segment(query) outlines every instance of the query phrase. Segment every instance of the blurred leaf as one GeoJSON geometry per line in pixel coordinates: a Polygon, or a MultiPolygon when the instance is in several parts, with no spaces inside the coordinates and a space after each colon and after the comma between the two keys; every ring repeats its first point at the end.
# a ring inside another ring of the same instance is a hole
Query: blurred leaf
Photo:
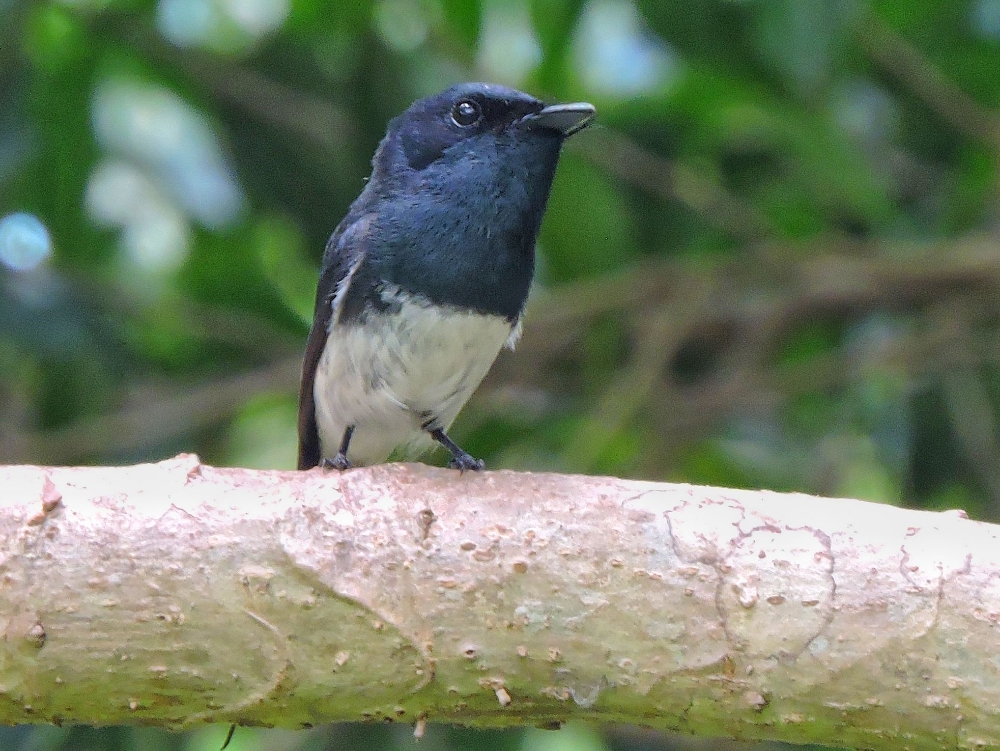
{"type": "Polygon", "coordinates": [[[991,7],[988,1],[956,2],[949,0],[913,0],[909,2],[894,0],[875,0],[872,4],[872,12],[902,34],[955,84],[975,97],[984,105],[995,107],[1000,105],[1000,80],[994,75],[998,53],[997,33],[981,27],[976,18],[977,10],[991,7]]]}
{"type": "Polygon", "coordinates": [[[683,0],[638,0],[637,6],[654,31],[677,48],[689,62],[708,65],[719,69],[724,75],[744,71],[749,79],[753,79],[756,72],[747,37],[749,14],[756,3],[730,2],[723,0],[710,0],[694,3],[683,0]]]}
{"type": "Polygon", "coordinates": [[[838,454],[835,458],[837,479],[829,491],[830,495],[885,503],[898,504],[901,498],[902,489],[898,480],[879,460],[873,442],[862,436],[844,437],[839,438],[838,454]]]}
{"type": "Polygon", "coordinates": [[[801,436],[810,442],[818,439],[838,426],[838,421],[841,413],[839,401],[830,395],[814,392],[809,392],[800,395],[790,401],[784,413],[784,419],[786,427],[793,436],[801,436]]]}
{"type": "Polygon", "coordinates": [[[149,362],[156,363],[167,372],[181,372],[190,367],[192,362],[201,359],[204,354],[199,336],[203,332],[191,330],[189,319],[168,300],[166,303],[149,309],[146,316],[132,320],[128,320],[123,328],[125,336],[135,351],[140,352],[149,362]]]}
{"type": "Polygon", "coordinates": [[[584,4],[581,0],[531,0],[530,7],[532,23],[542,49],[542,62],[535,75],[543,89],[549,91],[559,91],[566,76],[567,58],[572,35],[578,24],[580,12],[584,4]]]}
{"type": "Polygon", "coordinates": [[[540,269],[544,280],[555,282],[582,276],[587,276],[622,267],[635,257],[637,251],[633,243],[628,212],[620,194],[605,175],[570,154],[566,154],[561,162],[548,204],[548,208],[539,238],[539,244],[544,256],[540,269]]]}
{"type": "Polygon", "coordinates": [[[470,47],[475,46],[479,36],[481,25],[481,8],[479,0],[449,0],[443,2],[444,14],[449,31],[458,38],[463,45],[470,47]]]}
{"type": "Polygon", "coordinates": [[[776,490],[786,489],[784,485],[776,483],[774,477],[759,477],[747,472],[734,461],[731,453],[727,452],[720,443],[712,440],[687,445],[678,459],[670,479],[677,482],[688,482],[696,484],[741,488],[766,487],[776,490]]]}
{"type": "Polygon", "coordinates": [[[525,732],[521,746],[521,751],[606,751],[605,743],[600,736],[591,726],[576,722],[566,723],[560,730],[553,731],[530,728],[525,732]]]}
{"type": "Polygon", "coordinates": [[[587,468],[588,473],[611,476],[625,476],[637,465],[648,437],[644,432],[637,429],[622,429],[605,438],[601,450],[597,455],[592,466],[587,468]]]}
{"type": "Polygon", "coordinates": [[[833,78],[836,68],[842,64],[842,48],[847,39],[851,24],[858,16],[862,6],[859,0],[815,0],[811,2],[798,2],[794,0],[762,0],[756,4],[754,15],[755,40],[763,59],[769,63],[792,84],[792,88],[800,95],[812,96],[833,78]]]}
{"type": "Polygon", "coordinates": [[[249,400],[230,426],[229,445],[227,453],[227,465],[266,469],[292,469],[296,467],[298,445],[296,433],[287,429],[297,420],[297,401],[291,395],[261,394],[249,400]]]}
{"type": "Polygon", "coordinates": [[[980,518],[984,516],[985,509],[980,497],[965,486],[957,484],[949,484],[931,495],[924,507],[929,510],[947,511],[952,510],[964,510],[973,518],[980,518]]]}
{"type": "Polygon", "coordinates": [[[371,19],[371,2],[355,2],[331,4],[326,0],[292,0],[290,12],[285,31],[295,36],[325,33],[335,30],[347,32],[356,35],[364,31],[371,19]]]}
{"type": "MultiPolygon", "coordinates": [[[[246,310],[271,319],[293,330],[299,328],[300,319],[283,303],[278,290],[272,287],[261,265],[262,256],[246,249],[253,248],[256,240],[252,228],[242,228],[229,236],[205,234],[196,252],[180,274],[184,284],[196,299],[208,303],[246,310]]],[[[289,278],[288,283],[303,284],[300,276],[294,282],[289,278]]],[[[265,229],[265,244],[270,241],[265,229]]]]}
{"type": "Polygon", "coordinates": [[[533,0],[530,4],[532,21],[543,49],[544,57],[555,56],[557,57],[563,53],[574,29],[584,2],[580,0],[533,0]]]}
{"type": "Polygon", "coordinates": [[[1000,155],[995,151],[991,151],[976,144],[968,144],[959,154],[955,169],[950,178],[955,186],[945,199],[947,203],[942,221],[944,231],[955,234],[974,230],[996,210],[996,204],[999,188],[997,176],[1000,171],[1000,155]]]}
{"type": "Polygon", "coordinates": [[[837,322],[813,320],[806,323],[797,330],[789,335],[785,342],[785,346],[779,356],[779,362],[783,365],[793,365],[802,363],[831,352],[840,342],[842,334],[841,326],[837,322]]]}
{"type": "Polygon", "coordinates": [[[67,8],[54,4],[37,4],[32,10],[27,22],[23,45],[26,56],[38,67],[50,73],[54,73],[82,57],[87,51],[87,41],[85,32],[77,17],[67,8]]]}
{"type": "Polygon", "coordinates": [[[270,282],[277,290],[285,303],[300,319],[307,326],[311,324],[315,307],[316,289],[319,273],[317,268],[301,260],[305,254],[303,237],[296,227],[286,219],[278,217],[269,217],[261,220],[255,228],[255,240],[264,273],[270,282]]]}

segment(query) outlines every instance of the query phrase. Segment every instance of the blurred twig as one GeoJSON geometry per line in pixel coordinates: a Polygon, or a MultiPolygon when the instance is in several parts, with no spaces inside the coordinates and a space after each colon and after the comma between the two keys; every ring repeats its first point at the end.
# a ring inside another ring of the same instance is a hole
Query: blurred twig
{"type": "MultiPolygon", "coordinates": [[[[487,382],[487,389],[502,384],[562,391],[553,362],[573,355],[587,325],[604,314],[623,316],[640,338],[636,356],[623,363],[611,389],[593,414],[612,433],[640,412],[654,425],[666,451],[745,408],[770,409],[797,395],[840,387],[861,367],[885,367],[913,378],[930,375],[938,376],[959,365],[952,338],[919,332],[901,338],[874,354],[882,363],[860,362],[854,354],[839,350],[798,363],[779,365],[778,355],[789,334],[811,321],[831,319],[858,321],[875,310],[913,315],[956,295],[977,295],[989,313],[1000,314],[1000,260],[991,237],[975,237],[933,248],[861,245],[833,239],[813,244],[807,250],[764,245],[751,255],[707,268],[665,260],[610,277],[567,286],[532,300],[524,336],[514,357],[503,358],[487,382]],[[709,348],[708,365],[693,381],[679,380],[671,365],[685,347],[709,348]],[[643,321],[669,321],[670,331],[663,333],[643,321]],[[625,411],[604,409],[613,400],[625,411]]],[[[970,345],[960,361],[975,364],[1000,361],[1000,348],[985,340],[970,345]]],[[[602,439],[590,453],[579,454],[593,457],[605,443],[602,439]]]]}
{"type": "MultiPolygon", "coordinates": [[[[565,467],[570,471],[586,471],[591,469],[602,452],[619,431],[631,423],[643,406],[653,399],[669,360],[681,342],[682,332],[674,326],[673,309],[665,309],[638,323],[638,353],[616,376],[594,408],[584,419],[582,426],[562,452],[565,467]]],[[[696,293],[689,296],[694,299],[698,297],[696,293]]]]}
{"type": "Polygon", "coordinates": [[[1000,147],[1000,117],[980,104],[959,88],[913,45],[877,17],[870,15],[865,23],[859,27],[858,40],[869,57],[920,97],[940,118],[962,132],[985,143],[994,149],[1000,147]]]}
{"type": "Polygon", "coordinates": [[[947,360],[950,366],[941,376],[940,380],[953,434],[968,462],[969,468],[979,479],[987,493],[993,518],[1000,517],[1000,445],[997,420],[992,407],[992,401],[978,367],[980,363],[973,350],[970,327],[963,314],[964,306],[945,304],[935,317],[941,320],[940,326],[947,331],[952,357],[947,360]]]}
{"type": "Polygon", "coordinates": [[[568,148],[581,154],[616,177],[662,198],[667,201],[678,201],[706,219],[710,224],[739,239],[748,240],[761,239],[769,234],[766,220],[762,214],[704,174],[681,162],[672,162],[643,148],[623,134],[608,129],[596,128],[583,137],[568,144],[568,148]]]}
{"type": "Polygon", "coordinates": [[[125,286],[113,280],[101,280],[76,269],[69,280],[81,296],[112,321],[133,320],[162,315],[166,310],[190,338],[223,343],[236,348],[247,355],[272,359],[298,352],[301,347],[301,337],[277,324],[272,320],[249,311],[209,304],[177,292],[151,302],[137,295],[125,286]]]}
{"type": "Polygon", "coordinates": [[[26,435],[0,435],[0,461],[7,463],[23,462],[65,464],[101,456],[130,456],[143,451],[150,452],[161,446],[169,445],[199,430],[218,424],[238,411],[252,397],[264,392],[294,393],[301,368],[301,358],[297,356],[274,362],[261,369],[181,389],[173,388],[165,393],[162,387],[147,384],[136,387],[129,404],[117,412],[80,420],[64,428],[26,435]]]}
{"type": "MultiPolygon", "coordinates": [[[[915,311],[958,294],[980,294],[988,316],[1000,286],[1000,259],[990,238],[970,238],[931,249],[852,246],[833,240],[818,244],[808,254],[777,246],[762,247],[753,255],[708,268],[677,262],[660,262],[602,279],[582,281],[532,299],[525,335],[515,356],[502,358],[484,386],[481,403],[488,404],[491,391],[510,386],[561,391],[552,362],[571,355],[589,323],[608,313],[623,316],[637,336],[636,355],[625,363],[589,419],[603,438],[574,448],[572,454],[591,461],[615,432],[641,414],[655,426],[664,443],[662,450],[707,430],[723,418],[749,406],[766,409],[804,392],[837,388],[862,365],[849,353],[837,352],[778,368],[775,357],[787,335],[805,322],[832,315],[858,319],[874,310],[915,311]],[[678,380],[671,367],[679,351],[702,342],[716,349],[709,367],[692,382],[678,380]]],[[[164,394],[157,386],[141,390],[143,397],[114,414],[88,419],[49,433],[0,438],[0,455],[7,461],[27,460],[65,463],[82,457],[124,453],[167,444],[233,415],[255,394],[270,391],[295,394],[300,364],[298,355],[277,360],[259,370],[164,394]]],[[[971,337],[959,353],[951,335],[928,335],[926,330],[901,339],[880,351],[881,365],[915,377],[1000,360],[1000,337],[971,337]]]]}
{"type": "Polygon", "coordinates": [[[342,150],[346,144],[356,138],[356,130],[352,118],[343,110],[324,99],[311,96],[250,69],[234,65],[220,65],[218,60],[202,55],[189,54],[173,55],[173,62],[194,78],[206,84],[216,96],[232,105],[236,105],[260,121],[297,135],[332,153],[342,150]]]}
{"type": "Polygon", "coordinates": [[[103,23],[134,47],[153,60],[182,71],[219,100],[242,110],[260,122],[295,135],[335,156],[341,152],[346,144],[357,138],[358,132],[351,114],[327,100],[284,84],[245,66],[238,65],[224,58],[190,49],[179,50],[166,42],[150,28],[129,18],[102,14],[103,23]]]}
{"type": "Polygon", "coordinates": [[[924,248],[903,244],[862,244],[840,238],[828,238],[803,246],[768,244],[734,260],[719,261],[713,266],[666,259],[645,263],[625,271],[571,284],[535,296],[529,304],[525,334],[518,347],[519,358],[507,358],[504,368],[513,368],[518,360],[535,373],[539,359],[551,355],[572,343],[579,335],[581,325],[608,313],[645,314],[685,298],[684,313],[674,316],[675,326],[692,334],[727,322],[754,334],[766,329],[774,339],[790,325],[821,312],[862,314],[876,307],[899,309],[939,298],[961,289],[1000,288],[1000,256],[996,252],[996,241],[989,237],[972,237],[924,248]],[[681,291],[704,285],[703,306],[691,306],[681,291]]]}

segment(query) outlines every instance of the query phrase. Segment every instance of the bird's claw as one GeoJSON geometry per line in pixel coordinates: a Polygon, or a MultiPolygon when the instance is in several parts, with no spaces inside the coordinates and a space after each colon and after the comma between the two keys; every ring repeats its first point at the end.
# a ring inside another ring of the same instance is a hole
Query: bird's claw
{"type": "Polygon", "coordinates": [[[469,453],[455,454],[448,464],[448,468],[457,469],[461,472],[468,470],[475,471],[482,471],[485,467],[485,462],[481,459],[474,458],[469,453]]]}
{"type": "Polygon", "coordinates": [[[340,471],[346,470],[352,467],[352,465],[345,454],[339,452],[334,458],[324,458],[321,463],[321,466],[325,469],[332,469],[340,471]]]}

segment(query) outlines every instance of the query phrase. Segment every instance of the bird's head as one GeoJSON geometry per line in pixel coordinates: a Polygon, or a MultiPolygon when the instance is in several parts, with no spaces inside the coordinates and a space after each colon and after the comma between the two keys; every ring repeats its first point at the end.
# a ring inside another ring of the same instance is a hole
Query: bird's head
{"type": "Polygon", "coordinates": [[[528,94],[500,85],[480,83],[466,83],[448,89],[437,95],[419,100],[389,124],[386,142],[397,146],[410,169],[421,171],[440,160],[457,162],[467,158],[481,159],[500,151],[500,156],[529,158],[538,150],[557,153],[562,140],[585,127],[594,116],[594,107],[586,103],[579,103],[548,106],[528,94]]]}

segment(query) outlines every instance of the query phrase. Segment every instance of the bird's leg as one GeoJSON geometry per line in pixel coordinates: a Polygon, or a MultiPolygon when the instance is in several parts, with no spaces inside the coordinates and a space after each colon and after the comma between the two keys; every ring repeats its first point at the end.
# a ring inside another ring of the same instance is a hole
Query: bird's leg
{"type": "Polygon", "coordinates": [[[355,429],[355,425],[350,425],[345,429],[338,452],[333,459],[325,458],[322,461],[322,466],[328,469],[345,470],[351,468],[352,464],[347,457],[347,453],[352,436],[355,429]]]}
{"type": "Polygon", "coordinates": [[[432,437],[451,452],[452,458],[449,462],[448,467],[462,471],[469,470],[479,471],[484,469],[485,465],[484,460],[475,458],[462,449],[449,438],[442,429],[439,428],[429,431],[432,437]]]}
{"type": "Polygon", "coordinates": [[[228,732],[223,744],[219,750],[220,751],[224,751],[229,745],[237,728],[237,724],[231,724],[228,732]]]}

